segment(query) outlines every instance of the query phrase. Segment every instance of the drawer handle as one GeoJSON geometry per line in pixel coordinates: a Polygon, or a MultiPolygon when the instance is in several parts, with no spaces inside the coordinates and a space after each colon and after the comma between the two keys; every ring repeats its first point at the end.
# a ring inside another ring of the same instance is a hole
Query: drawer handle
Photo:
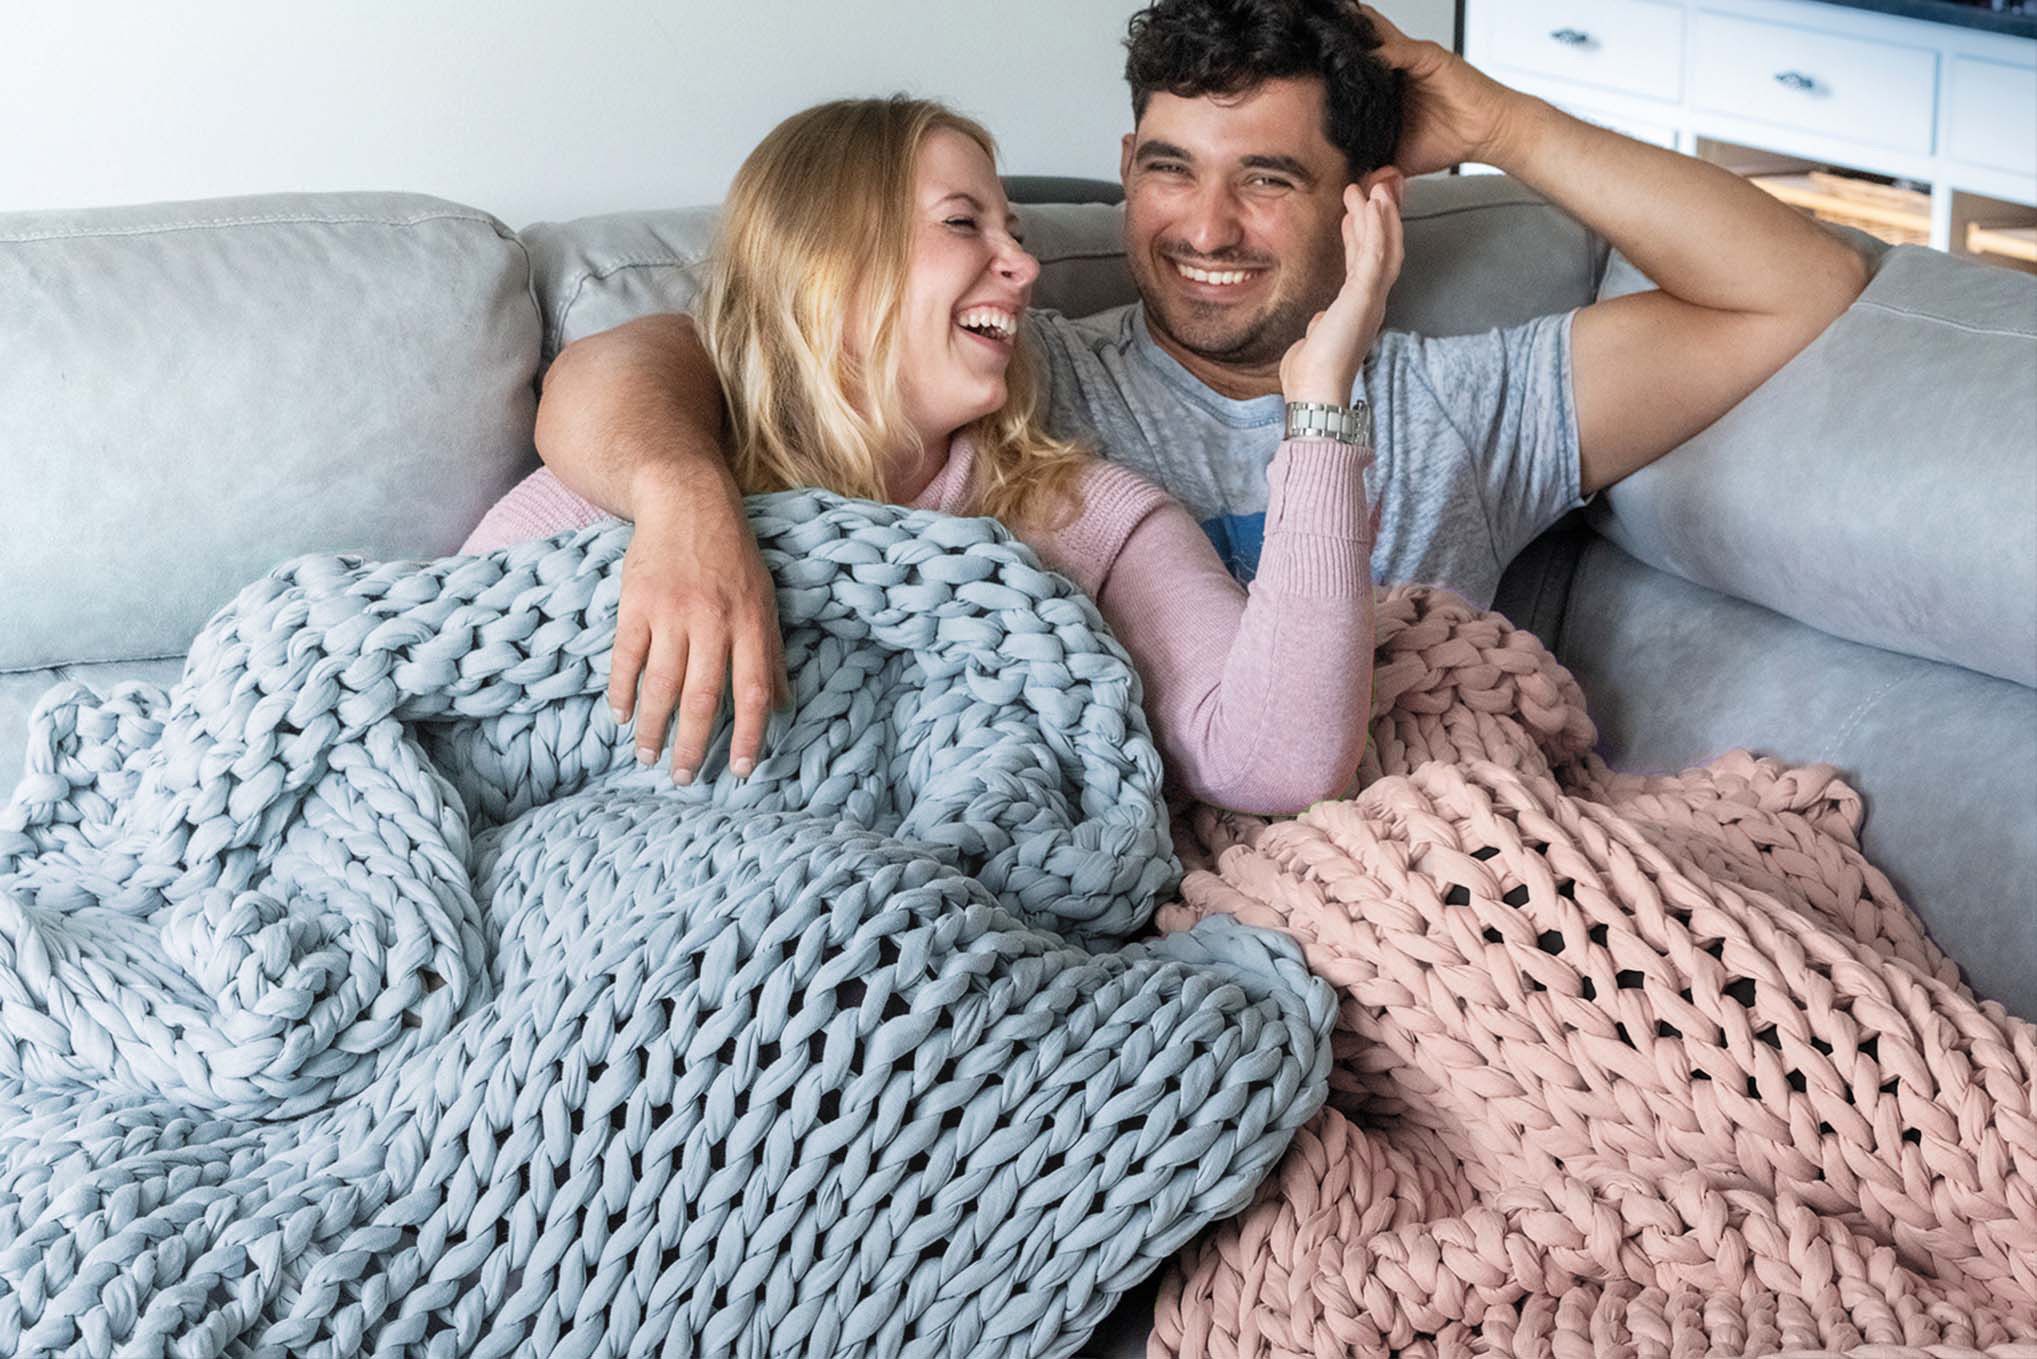
{"type": "Polygon", "coordinates": [[[1807,92],[1815,90],[1818,82],[1812,77],[1795,70],[1788,70],[1777,73],[1774,78],[1777,82],[1790,89],[1807,92]]]}
{"type": "Polygon", "coordinates": [[[1564,27],[1552,31],[1549,35],[1553,40],[1568,46],[1579,48],[1591,45],[1592,41],[1590,34],[1576,28],[1564,27]]]}

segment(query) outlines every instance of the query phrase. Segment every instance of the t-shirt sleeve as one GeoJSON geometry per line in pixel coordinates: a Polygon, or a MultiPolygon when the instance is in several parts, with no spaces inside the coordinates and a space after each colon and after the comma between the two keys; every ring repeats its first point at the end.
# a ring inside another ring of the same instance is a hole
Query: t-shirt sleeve
{"type": "Polygon", "coordinates": [[[1069,317],[1057,311],[1039,309],[1029,312],[1024,335],[1030,344],[1032,368],[1038,393],[1038,410],[1048,431],[1056,437],[1096,443],[1096,433],[1084,403],[1082,376],[1078,356],[1083,342],[1069,317]]]}
{"type": "MultiPolygon", "coordinates": [[[[1580,494],[1581,468],[1572,381],[1571,310],[1475,335],[1440,338],[1408,336],[1413,358],[1436,405],[1433,416],[1453,426],[1474,460],[1474,471],[1495,552],[1502,567],[1554,522],[1592,498],[1580,494]]],[[[1402,432],[1418,436],[1418,420],[1402,432]]]]}

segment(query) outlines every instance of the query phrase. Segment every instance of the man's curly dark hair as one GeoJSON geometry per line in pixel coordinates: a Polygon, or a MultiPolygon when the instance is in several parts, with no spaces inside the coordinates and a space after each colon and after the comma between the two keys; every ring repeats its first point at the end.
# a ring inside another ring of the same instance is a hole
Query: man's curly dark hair
{"type": "Polygon", "coordinates": [[[1315,75],[1324,81],[1328,140],[1344,154],[1353,180],[1391,161],[1401,130],[1401,75],[1373,55],[1380,40],[1371,23],[1350,0],[1158,0],[1133,15],[1128,26],[1126,71],[1136,120],[1142,117],[1152,94],[1159,90],[1181,97],[1243,94],[1269,79],[1315,75]]]}

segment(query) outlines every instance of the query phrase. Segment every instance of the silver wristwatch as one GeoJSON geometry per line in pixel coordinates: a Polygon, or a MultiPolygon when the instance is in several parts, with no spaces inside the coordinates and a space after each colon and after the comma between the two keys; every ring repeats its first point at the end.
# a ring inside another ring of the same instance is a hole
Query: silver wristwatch
{"type": "Polygon", "coordinates": [[[1285,437],[1289,439],[1328,439],[1369,448],[1372,443],[1372,423],[1370,409],[1364,400],[1359,399],[1348,406],[1292,401],[1286,403],[1285,437]]]}

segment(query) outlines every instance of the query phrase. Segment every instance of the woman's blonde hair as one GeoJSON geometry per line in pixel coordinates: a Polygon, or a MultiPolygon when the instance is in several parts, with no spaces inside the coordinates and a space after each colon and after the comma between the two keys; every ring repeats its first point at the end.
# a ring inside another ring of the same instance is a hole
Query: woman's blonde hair
{"type": "MultiPolygon", "coordinates": [[[[901,97],[828,102],[790,117],[767,135],[739,169],[725,202],[699,321],[727,398],[736,478],[745,493],[814,485],[855,497],[888,500],[885,470],[897,451],[921,443],[901,409],[897,322],[918,214],[914,179],[928,134],[945,127],[971,139],[995,160],[995,144],[983,127],[935,102],[901,97]],[[852,352],[848,336],[857,327],[862,353],[852,352]]],[[[1037,418],[1038,392],[1026,346],[1019,346],[1006,372],[1006,404],[965,428],[977,451],[970,512],[1046,525],[1076,506],[1076,478],[1088,456],[1082,448],[1046,435],[1037,418]]]]}

